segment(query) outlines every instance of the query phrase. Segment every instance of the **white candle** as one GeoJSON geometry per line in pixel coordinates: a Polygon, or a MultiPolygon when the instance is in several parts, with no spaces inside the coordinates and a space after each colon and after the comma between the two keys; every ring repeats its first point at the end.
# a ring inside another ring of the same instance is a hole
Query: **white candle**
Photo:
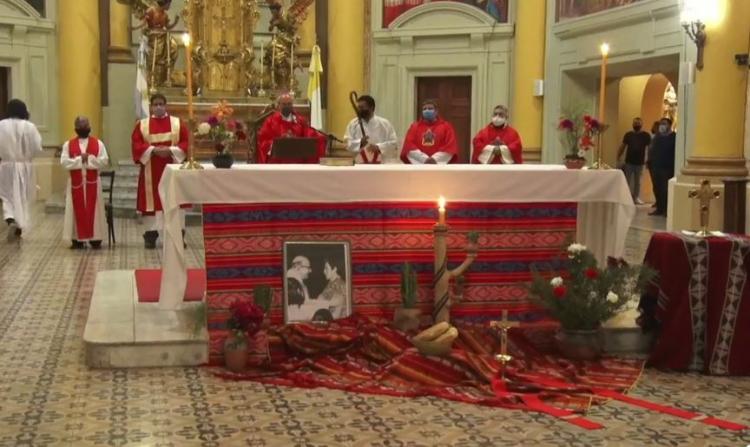
{"type": "Polygon", "coordinates": [[[439,215],[438,220],[438,224],[443,225],[445,225],[446,221],[446,211],[445,207],[446,203],[446,199],[442,196],[439,197],[438,203],[439,209],[438,207],[439,215]]]}
{"type": "Polygon", "coordinates": [[[264,42],[261,42],[261,49],[260,54],[261,52],[260,63],[260,68],[261,78],[264,73],[264,65],[263,61],[264,57],[264,42]]]}
{"type": "Polygon", "coordinates": [[[186,59],[186,87],[188,99],[188,115],[190,120],[192,121],[194,116],[193,105],[192,78],[191,44],[191,37],[189,33],[184,33],[182,37],[183,42],[185,47],[186,59]]]}

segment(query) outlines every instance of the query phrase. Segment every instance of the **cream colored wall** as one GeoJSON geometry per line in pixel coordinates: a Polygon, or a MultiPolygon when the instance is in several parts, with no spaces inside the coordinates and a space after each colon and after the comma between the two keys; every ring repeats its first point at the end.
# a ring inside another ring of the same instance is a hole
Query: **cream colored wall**
{"type": "Polygon", "coordinates": [[[644,89],[642,97],[642,113],[644,121],[644,126],[650,130],[652,123],[661,119],[663,111],[663,107],[664,93],[669,83],[667,77],[662,74],[655,74],[649,78],[648,82],[644,89]]]}
{"type": "MultiPolygon", "coordinates": [[[[681,61],[694,59],[694,51],[686,43],[685,34],[680,25],[680,0],[644,0],[632,5],[585,17],[555,23],[555,1],[548,1],[548,21],[551,25],[547,37],[547,64],[545,78],[544,146],[543,161],[558,164],[563,152],[556,138],[556,125],[562,109],[566,105],[565,78],[569,72],[586,71],[592,79],[601,61],[598,46],[605,41],[611,45],[610,64],[616,64],[663,56],[678,55],[681,61]]],[[[617,116],[620,95],[616,81],[608,83],[607,116],[617,116]]],[[[680,117],[690,109],[692,86],[681,85],[678,94],[680,98],[680,117]]],[[[618,145],[613,131],[607,133],[605,150],[607,161],[611,163],[618,145]]],[[[677,164],[681,166],[686,156],[686,135],[682,130],[678,133],[677,164]]],[[[586,93],[596,98],[598,87],[592,86],[586,93]]]]}
{"type": "MultiPolygon", "coordinates": [[[[371,92],[378,101],[378,114],[391,120],[401,140],[414,118],[416,95],[415,83],[418,76],[472,76],[472,130],[477,131],[486,124],[486,118],[494,104],[510,104],[510,95],[513,30],[513,24],[499,24],[478,8],[454,2],[438,2],[426,4],[412,9],[395,20],[388,29],[382,29],[382,0],[373,0],[371,24],[373,33],[371,92]]],[[[469,141],[459,143],[468,147],[469,141]]],[[[334,129],[339,132],[344,129],[334,129]]]]}

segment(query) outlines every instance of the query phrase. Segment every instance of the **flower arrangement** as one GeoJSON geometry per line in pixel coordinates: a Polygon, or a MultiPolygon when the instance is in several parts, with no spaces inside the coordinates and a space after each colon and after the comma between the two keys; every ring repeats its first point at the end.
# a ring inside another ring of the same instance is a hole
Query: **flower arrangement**
{"type": "Polygon", "coordinates": [[[609,258],[607,268],[599,269],[595,256],[583,245],[575,243],[567,247],[566,253],[567,275],[554,277],[550,280],[542,277],[538,272],[534,272],[530,292],[532,299],[545,308],[559,321],[565,330],[597,330],[603,322],[608,320],[626,308],[631,301],[638,300],[645,287],[656,277],[655,271],[645,266],[628,265],[624,260],[609,258]]]}
{"type": "Polygon", "coordinates": [[[196,134],[199,139],[208,140],[212,141],[215,145],[217,152],[226,154],[234,141],[243,141],[247,139],[245,128],[241,121],[233,119],[234,109],[224,100],[222,100],[212,108],[211,115],[204,121],[199,124],[197,128],[196,134]]]}
{"type": "Polygon", "coordinates": [[[566,153],[565,159],[574,160],[579,160],[584,158],[587,152],[595,146],[594,140],[596,136],[604,132],[609,127],[589,115],[578,112],[571,112],[565,114],[559,121],[558,128],[561,144],[565,147],[566,153]]]}
{"type": "Polygon", "coordinates": [[[227,323],[232,334],[231,338],[235,348],[246,345],[248,337],[254,336],[261,329],[264,316],[264,312],[262,308],[255,303],[244,301],[236,301],[230,308],[231,315],[227,323]]]}

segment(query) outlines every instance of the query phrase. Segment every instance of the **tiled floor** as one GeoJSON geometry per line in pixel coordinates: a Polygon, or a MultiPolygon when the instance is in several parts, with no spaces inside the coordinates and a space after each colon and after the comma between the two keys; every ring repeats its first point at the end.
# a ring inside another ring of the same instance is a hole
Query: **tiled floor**
{"type": "MultiPolygon", "coordinates": [[[[82,335],[97,270],[159,266],[158,251],[143,251],[139,237],[140,229],[133,220],[117,221],[119,244],[115,250],[73,252],[60,240],[62,216],[41,216],[20,247],[0,243],[0,446],[64,445],[158,446],[399,446],[494,446],[499,445],[632,446],[744,446],[750,444],[750,432],[732,433],[615,403],[593,409],[589,417],[606,425],[607,429],[588,432],[540,414],[484,408],[435,399],[405,399],[365,396],[334,391],[293,389],[225,381],[213,377],[208,368],[186,368],[126,370],[90,370],[84,365],[82,335]]],[[[750,424],[750,378],[717,378],[646,371],[632,394],[750,424]]],[[[628,239],[627,259],[639,261],[651,232],[645,229],[633,229],[628,239]]],[[[199,229],[188,230],[189,265],[200,266],[202,249],[199,229]]],[[[641,228],[658,229],[663,220],[638,216],[651,226],[641,228]]]]}

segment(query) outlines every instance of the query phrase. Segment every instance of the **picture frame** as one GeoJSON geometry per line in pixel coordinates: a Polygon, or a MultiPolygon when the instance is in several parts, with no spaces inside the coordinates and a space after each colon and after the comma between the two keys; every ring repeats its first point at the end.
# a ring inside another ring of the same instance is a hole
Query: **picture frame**
{"type": "Polygon", "coordinates": [[[314,322],[325,322],[348,317],[352,314],[352,276],[350,243],[346,241],[285,241],[283,247],[283,303],[285,323],[314,322]]]}

